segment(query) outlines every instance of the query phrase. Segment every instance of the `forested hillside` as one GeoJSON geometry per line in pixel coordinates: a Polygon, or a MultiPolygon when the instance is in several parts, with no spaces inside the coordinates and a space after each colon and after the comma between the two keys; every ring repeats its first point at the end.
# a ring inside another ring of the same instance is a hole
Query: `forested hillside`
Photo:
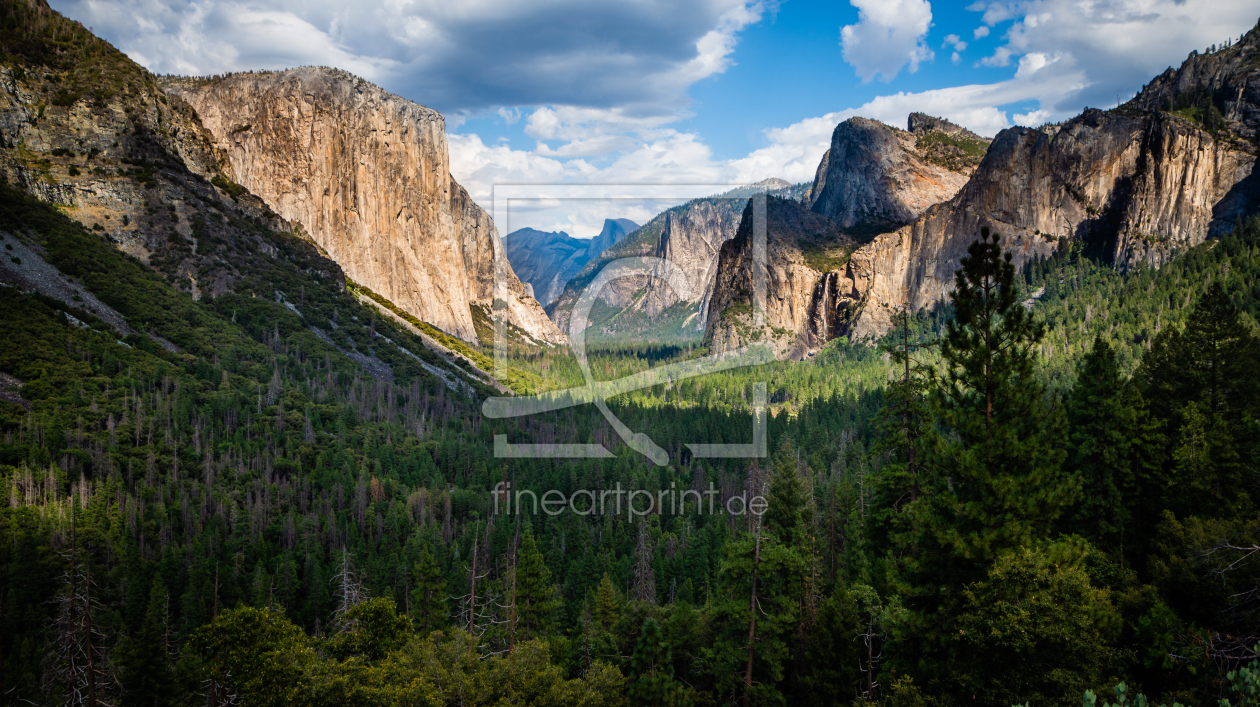
{"type": "MultiPolygon", "coordinates": [[[[167,136],[130,127],[119,150],[152,150],[143,166],[99,159],[102,178],[142,195],[147,263],[77,217],[82,211],[49,202],[67,154],[32,182],[0,184],[0,703],[48,705],[839,705],[1074,705],[1114,694],[1149,704],[1255,704],[1255,673],[1243,671],[1260,643],[1256,445],[1260,442],[1260,216],[1163,264],[1120,272],[1075,241],[1017,271],[985,232],[976,233],[950,299],[923,311],[892,314],[897,326],[880,342],[835,340],[811,359],[735,370],[644,389],[608,401],[616,416],[669,451],[664,467],[629,449],[592,406],[499,421],[482,415],[482,402],[498,393],[353,294],[337,267],[234,184],[209,185],[175,155],[152,159],[167,136]],[[768,383],[767,458],[697,459],[688,444],[750,441],[756,383],[768,383]],[[496,458],[496,435],[511,443],[603,443],[610,459],[496,458]],[[189,263],[231,274],[230,288],[197,292],[189,263]],[[550,491],[581,501],[557,514],[545,512],[550,491]],[[610,490],[640,492],[586,514],[610,490]]],[[[5,63],[36,77],[81,35],[51,14],[36,21],[4,4],[5,63]]],[[[704,354],[703,349],[647,345],[593,350],[593,369],[601,380],[704,354]]],[[[519,349],[515,363],[559,386],[583,381],[570,354],[519,349]]],[[[30,79],[54,96],[57,82],[30,79]]]]}

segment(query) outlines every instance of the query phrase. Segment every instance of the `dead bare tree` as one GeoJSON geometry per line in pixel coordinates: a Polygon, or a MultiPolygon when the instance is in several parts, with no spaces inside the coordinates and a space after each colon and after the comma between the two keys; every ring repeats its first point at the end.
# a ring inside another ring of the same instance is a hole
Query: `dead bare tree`
{"type": "MultiPolygon", "coordinates": [[[[1199,559],[1211,573],[1224,581],[1241,576],[1250,578],[1242,582],[1247,588],[1230,595],[1228,607],[1224,610],[1223,623],[1220,630],[1209,631],[1206,635],[1197,637],[1185,636],[1183,642],[1186,648],[1200,658],[1205,652],[1223,673],[1236,668],[1240,665],[1260,657],[1255,648],[1260,641],[1260,623],[1257,619],[1260,609],[1260,546],[1253,538],[1222,538],[1200,551],[1199,559]]],[[[1175,652],[1169,656],[1178,660],[1184,657],[1175,652]]]]}
{"type": "Polygon", "coordinates": [[[756,639],[756,622],[757,614],[760,609],[757,593],[758,589],[758,577],[762,524],[762,514],[753,514],[755,518],[754,525],[755,530],[750,599],[750,618],[746,650],[747,658],[744,681],[743,706],[748,707],[750,703],[753,681],[754,646],[756,639]]]}
{"type": "Polygon", "coordinates": [[[91,555],[80,549],[77,539],[77,531],[73,506],[70,511],[71,521],[71,549],[63,554],[70,565],[62,580],[63,589],[55,599],[56,610],[50,626],[53,646],[47,658],[44,677],[45,687],[54,694],[62,692],[61,704],[68,706],[111,707],[115,704],[120,685],[105,647],[105,637],[94,620],[94,614],[101,612],[99,605],[92,597],[91,555]]]}
{"type": "Polygon", "coordinates": [[[476,649],[485,656],[505,652],[514,647],[514,590],[508,604],[503,604],[503,598],[495,588],[496,582],[488,581],[492,569],[480,564],[480,531],[474,537],[471,565],[467,567],[469,586],[468,594],[452,598],[459,608],[459,624],[477,640],[469,643],[469,651],[476,649]],[[502,633],[506,627],[508,634],[505,638],[502,633]],[[511,619],[503,618],[505,612],[511,619]]]}
{"type": "Polygon", "coordinates": [[[344,619],[345,614],[353,607],[367,600],[369,596],[355,570],[352,555],[342,547],[342,561],[337,572],[330,580],[334,585],[338,603],[333,615],[333,624],[339,632],[348,629],[344,619]]]}
{"type": "Polygon", "coordinates": [[[653,554],[652,543],[646,522],[641,522],[635,559],[633,588],[635,598],[641,601],[656,604],[655,569],[652,562],[653,554]]]}

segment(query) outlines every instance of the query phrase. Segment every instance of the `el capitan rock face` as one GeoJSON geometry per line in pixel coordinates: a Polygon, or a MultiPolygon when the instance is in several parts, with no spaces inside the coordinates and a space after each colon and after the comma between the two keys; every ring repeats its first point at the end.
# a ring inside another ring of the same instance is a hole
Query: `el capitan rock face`
{"type": "MultiPolygon", "coordinates": [[[[230,162],[232,178],[260,197],[282,217],[301,224],[309,236],[357,282],[372,289],[420,319],[467,340],[477,341],[470,306],[488,306],[494,295],[495,252],[503,248],[491,219],[450,176],[443,115],[388,93],[370,83],[339,70],[307,67],[287,71],[234,75],[215,80],[167,79],[164,88],[192,105],[230,162]]],[[[556,342],[564,339],[508,267],[508,320],[538,339],[556,342]]]]}

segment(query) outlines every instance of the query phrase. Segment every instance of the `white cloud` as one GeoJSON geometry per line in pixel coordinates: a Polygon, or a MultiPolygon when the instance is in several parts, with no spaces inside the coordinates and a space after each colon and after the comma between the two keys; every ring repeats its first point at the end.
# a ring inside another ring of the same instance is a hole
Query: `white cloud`
{"type": "Polygon", "coordinates": [[[508,109],[501,106],[496,109],[496,113],[503,118],[506,125],[512,125],[519,121],[521,116],[521,112],[519,108],[508,109]]]}
{"type": "Polygon", "coordinates": [[[740,30],[760,20],[771,0],[611,0],[594,4],[585,0],[361,0],[353,3],[319,0],[51,0],[54,9],[82,22],[154,72],[202,75],[252,69],[278,69],[310,64],[338,66],[449,115],[494,110],[500,106],[577,105],[669,114],[688,106],[687,89],[698,80],[727,70],[740,30]]]}
{"type": "Polygon", "coordinates": [[[1007,66],[1016,58],[1038,54],[1064,57],[1085,71],[1089,84],[1056,105],[1042,101],[1039,110],[1049,111],[1055,121],[1076,114],[1083,106],[1108,107],[1131,95],[1167,67],[1180,65],[1190,51],[1253,28],[1258,13],[1254,2],[1245,0],[987,0],[972,5],[969,9],[983,12],[983,21],[989,26],[1012,21],[1002,34],[1004,42],[980,62],[987,66],[1007,66]]]}
{"type": "Polygon", "coordinates": [[[978,64],[990,67],[1002,67],[1009,66],[1011,56],[1016,53],[1010,46],[1001,46],[996,49],[993,55],[982,58],[978,64]]]}
{"type": "Polygon", "coordinates": [[[920,62],[932,60],[934,54],[923,42],[931,25],[932,13],[928,0],[850,0],[851,4],[859,9],[859,22],[841,29],[841,41],[844,59],[854,67],[858,76],[866,83],[878,76],[885,82],[890,81],[908,64],[910,73],[916,72],[920,62]]]}
{"type": "MultiPolygon", "coordinates": [[[[747,183],[774,176],[796,182],[810,179],[837,123],[856,114],[901,126],[911,110],[940,115],[988,136],[1013,124],[1033,125],[1074,116],[1086,105],[1108,107],[1187,55],[1250,28],[1255,21],[1254,0],[983,0],[968,8],[982,15],[973,40],[995,35],[994,49],[980,60],[985,66],[1016,67],[1008,80],[880,96],[858,106],[763,131],[766,145],[738,159],[717,160],[701,136],[675,128],[689,114],[689,88],[731,67],[740,32],[775,9],[774,0],[615,0],[601,4],[578,0],[365,0],[352,4],[325,0],[51,0],[54,8],[88,25],[155,72],[194,74],[314,64],[338,66],[446,113],[452,171],[478,200],[487,200],[495,183],[747,183]],[[530,151],[456,131],[473,115],[521,126],[537,145],[530,151]]],[[[891,79],[934,57],[926,42],[933,18],[928,0],[849,0],[859,11],[858,22],[841,29],[843,56],[863,81],[891,79]]],[[[584,206],[550,223],[577,235],[591,235],[607,215],[634,217],[630,212],[611,214],[584,206]]],[[[962,34],[946,36],[941,47],[957,65],[969,46],[962,34]]]]}
{"type": "MultiPolygon", "coordinates": [[[[452,173],[481,203],[489,203],[492,185],[509,183],[678,184],[752,183],[773,176],[797,183],[811,180],[837,124],[853,116],[867,117],[900,127],[905,125],[909,112],[920,111],[948,119],[988,136],[1014,124],[1042,124],[1051,114],[1037,111],[1010,117],[997,106],[1033,100],[1055,102],[1086,85],[1085,74],[1062,55],[1040,55],[1022,58],[1016,76],[1003,82],[963,86],[878,97],[862,105],[763,131],[769,144],[739,159],[715,160],[710,149],[694,134],[673,132],[635,146],[604,167],[581,160],[562,161],[533,152],[484,145],[477,136],[450,135],[452,173]]],[[[575,202],[549,209],[540,207],[528,212],[529,225],[544,230],[563,230],[581,237],[592,235],[610,214],[608,205],[591,206],[575,202]]],[[[560,130],[552,120],[548,116],[546,130],[560,130]]]]}

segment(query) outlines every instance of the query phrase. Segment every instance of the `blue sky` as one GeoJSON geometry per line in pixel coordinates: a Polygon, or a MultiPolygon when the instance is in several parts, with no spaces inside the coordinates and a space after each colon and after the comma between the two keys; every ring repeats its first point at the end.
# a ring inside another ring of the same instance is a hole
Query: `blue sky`
{"type": "MultiPolygon", "coordinates": [[[[1260,6],[1255,0],[859,0],[824,2],[809,0],[461,0],[117,0],[50,0],[55,9],[86,24],[155,73],[203,74],[317,64],[341,67],[446,114],[452,173],[487,208],[494,184],[565,183],[745,183],[776,176],[796,182],[810,179],[837,123],[856,114],[902,126],[910,110],[944,116],[988,136],[1014,124],[1033,125],[1070,118],[1086,106],[1109,107],[1194,50],[1235,38],[1257,24],[1260,6]]],[[[587,202],[521,211],[530,226],[590,237],[606,216],[649,217],[647,208],[618,212],[587,202]]]]}
{"type": "MultiPolygon", "coordinates": [[[[932,3],[929,40],[954,35],[968,39],[957,65],[950,60],[954,49],[925,42],[935,55],[934,60],[919,63],[915,72],[901,70],[892,81],[862,81],[843,57],[840,28],[858,23],[859,9],[847,3],[788,0],[740,32],[729,68],[696,82],[687,92],[690,102],[685,113],[693,114],[672,124],[675,129],[701,134],[718,159],[736,159],[768,144],[764,128],[789,125],[805,117],[818,116],[866,102],[882,94],[900,91],[915,92],[962,83],[993,83],[1012,76],[1011,67],[973,66],[1002,43],[997,33],[974,41],[971,33],[982,24],[982,12],[964,9],[969,3],[932,3]]],[[[496,112],[473,114],[458,129],[459,133],[473,132],[489,138],[507,137],[513,149],[534,149],[535,140],[525,134],[522,122],[510,125],[496,112]]],[[[1034,100],[1010,107],[1021,113],[1037,106],[1034,100]]]]}

